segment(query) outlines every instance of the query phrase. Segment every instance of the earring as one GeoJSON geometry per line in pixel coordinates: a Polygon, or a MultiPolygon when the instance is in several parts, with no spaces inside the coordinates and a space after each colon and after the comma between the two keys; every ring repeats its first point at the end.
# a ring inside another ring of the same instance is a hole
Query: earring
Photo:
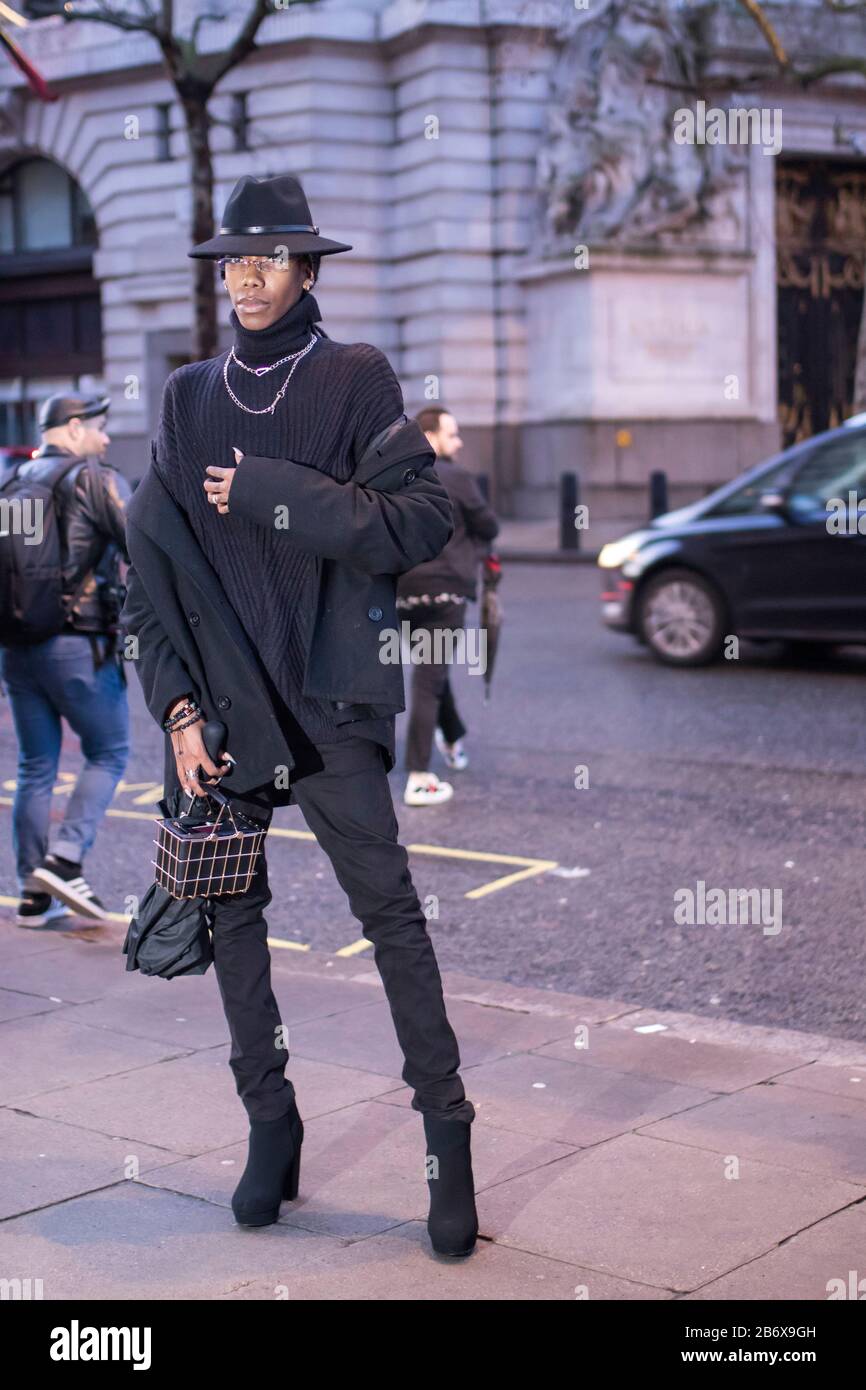
{"type": "Polygon", "coordinates": [[[308,279],[303,282],[303,288],[308,291],[310,290],[313,284],[313,280],[308,279]]]}

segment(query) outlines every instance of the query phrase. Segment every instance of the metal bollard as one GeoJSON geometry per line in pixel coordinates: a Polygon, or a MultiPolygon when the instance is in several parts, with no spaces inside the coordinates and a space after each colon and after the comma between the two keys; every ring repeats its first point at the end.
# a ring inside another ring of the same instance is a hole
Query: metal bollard
{"type": "Polygon", "coordinates": [[[580,490],[579,476],[577,472],[563,472],[560,476],[560,549],[568,551],[577,551],[580,547],[580,532],[575,525],[577,508],[579,504],[580,490]]]}
{"type": "Polygon", "coordinates": [[[668,477],[665,470],[655,470],[650,473],[649,480],[649,514],[651,520],[669,510],[668,497],[668,477]]]}

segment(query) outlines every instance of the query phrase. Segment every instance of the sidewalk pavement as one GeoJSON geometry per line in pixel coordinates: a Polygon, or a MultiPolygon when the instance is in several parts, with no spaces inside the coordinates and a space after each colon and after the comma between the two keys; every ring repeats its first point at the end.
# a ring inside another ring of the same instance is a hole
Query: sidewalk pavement
{"type": "Polygon", "coordinates": [[[283,1205],[279,1224],[255,1232],[235,1226],[229,1200],[245,1163],[247,1124],[228,1065],[229,1046],[213,968],[204,976],[166,981],[125,972],[122,925],[24,930],[12,925],[7,911],[0,922],[2,976],[0,1278],[41,1279],[44,1299],[528,1300],[827,1299],[829,1281],[866,1276],[866,1046],[814,1035],[744,1026],[444,973],[443,979],[468,1094],[476,1106],[473,1157],[481,1235],[473,1256],[458,1262],[430,1253],[422,1117],[410,1108],[388,1007],[371,956],[338,957],[272,942],[274,988],[289,1030],[290,1068],[305,1126],[299,1199],[283,1205]],[[578,1028],[586,1028],[587,1047],[574,1046],[578,1028]]]}
{"type": "Polygon", "coordinates": [[[586,529],[577,532],[578,550],[564,550],[560,548],[560,527],[557,519],[540,521],[500,520],[500,531],[490,547],[502,560],[538,563],[583,563],[594,564],[602,546],[646,525],[646,519],[603,519],[591,522],[586,529]]]}

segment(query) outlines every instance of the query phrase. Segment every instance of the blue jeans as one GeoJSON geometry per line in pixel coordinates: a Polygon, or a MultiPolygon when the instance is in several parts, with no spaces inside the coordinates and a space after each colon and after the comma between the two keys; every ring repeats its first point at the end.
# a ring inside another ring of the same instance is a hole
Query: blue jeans
{"type": "MultiPolygon", "coordinates": [[[[85,762],[71,793],[64,818],[51,837],[50,852],[79,863],[95,841],[97,829],[125,769],[129,751],[129,720],[126,685],[117,657],[111,657],[95,672],[90,640],[83,634],[63,633],[31,647],[0,647],[0,673],[7,689],[19,745],[19,756],[13,812],[13,843],[20,891],[29,873],[43,860],[49,848],[49,826],[62,742],[61,715],[79,737],[85,762]]],[[[104,653],[108,638],[99,636],[100,653],[104,653]]]]}

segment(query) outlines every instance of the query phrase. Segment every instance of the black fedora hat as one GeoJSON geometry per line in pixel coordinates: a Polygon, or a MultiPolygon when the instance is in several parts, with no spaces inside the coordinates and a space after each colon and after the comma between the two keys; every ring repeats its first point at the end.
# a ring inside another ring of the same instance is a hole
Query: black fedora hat
{"type": "Polygon", "coordinates": [[[268,177],[245,175],[236,184],[227,201],[218,235],[193,247],[187,254],[195,258],[217,259],[226,255],[271,256],[279,254],[281,248],[293,255],[308,253],[323,255],[350,250],[352,246],[320,236],[318,227],[313,224],[310,209],[300,181],[292,175],[268,177]]]}

